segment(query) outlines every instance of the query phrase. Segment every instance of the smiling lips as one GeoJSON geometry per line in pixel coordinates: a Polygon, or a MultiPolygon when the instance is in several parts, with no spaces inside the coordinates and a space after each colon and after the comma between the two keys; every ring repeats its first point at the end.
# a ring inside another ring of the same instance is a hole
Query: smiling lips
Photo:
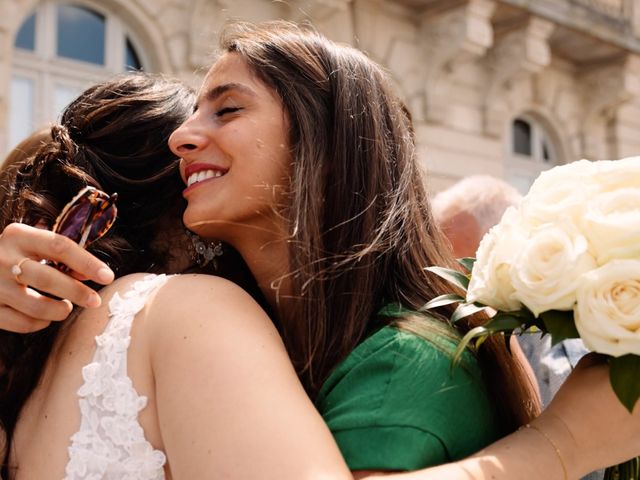
{"type": "Polygon", "coordinates": [[[198,165],[190,165],[185,171],[186,182],[188,191],[193,186],[204,181],[224,176],[227,172],[227,170],[210,164],[200,164],[198,165]]]}
{"type": "Polygon", "coordinates": [[[197,172],[190,175],[187,179],[187,188],[198,182],[201,182],[208,179],[222,176],[225,174],[221,171],[217,170],[206,170],[197,172]]]}

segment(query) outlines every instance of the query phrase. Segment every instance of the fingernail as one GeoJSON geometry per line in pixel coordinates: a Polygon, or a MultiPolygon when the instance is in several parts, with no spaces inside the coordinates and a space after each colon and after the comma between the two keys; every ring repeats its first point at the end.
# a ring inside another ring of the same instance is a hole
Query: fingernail
{"type": "Polygon", "coordinates": [[[100,283],[106,284],[112,282],[114,278],[114,274],[112,270],[105,266],[100,268],[97,273],[97,278],[100,283]]]}
{"type": "Polygon", "coordinates": [[[101,298],[97,293],[94,293],[90,294],[87,300],[86,305],[88,308],[92,308],[99,307],[101,304],[101,298]]]}

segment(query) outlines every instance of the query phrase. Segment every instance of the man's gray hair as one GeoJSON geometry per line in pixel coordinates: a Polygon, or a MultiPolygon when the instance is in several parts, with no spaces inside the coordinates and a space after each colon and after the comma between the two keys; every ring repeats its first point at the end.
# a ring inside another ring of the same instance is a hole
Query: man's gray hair
{"type": "Polygon", "coordinates": [[[474,175],[462,179],[447,189],[438,193],[432,200],[432,206],[435,217],[438,223],[443,223],[448,218],[461,212],[466,212],[474,217],[483,233],[487,232],[490,228],[498,223],[506,209],[510,206],[519,204],[522,197],[516,189],[503,180],[487,175],[474,175]]]}

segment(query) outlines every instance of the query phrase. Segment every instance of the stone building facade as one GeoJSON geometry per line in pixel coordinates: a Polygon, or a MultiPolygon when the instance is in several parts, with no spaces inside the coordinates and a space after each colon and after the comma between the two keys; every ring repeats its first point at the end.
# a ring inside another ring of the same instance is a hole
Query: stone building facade
{"type": "Polygon", "coordinates": [[[309,21],[329,38],[357,46],[386,67],[414,116],[420,156],[430,173],[430,186],[435,192],[463,176],[482,173],[504,177],[523,191],[541,170],[579,158],[616,158],[640,154],[640,0],[135,0],[0,0],[0,152],[4,152],[30,131],[54,119],[66,102],[89,84],[123,70],[127,66],[178,76],[197,87],[210,61],[218,30],[228,21],[238,19],[254,21],[277,19],[309,21]]]}

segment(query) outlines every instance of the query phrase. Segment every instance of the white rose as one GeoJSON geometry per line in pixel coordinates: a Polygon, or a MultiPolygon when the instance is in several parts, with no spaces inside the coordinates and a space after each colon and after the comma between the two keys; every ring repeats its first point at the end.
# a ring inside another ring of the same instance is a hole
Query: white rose
{"type": "Polygon", "coordinates": [[[640,258],[640,177],[637,188],[623,188],[597,195],[586,205],[585,212],[583,230],[591,246],[599,266],[615,258],[640,258]]]}
{"type": "Polygon", "coordinates": [[[584,273],[597,267],[595,261],[589,252],[587,240],[575,229],[570,222],[559,224],[546,224],[532,231],[523,248],[519,253],[510,270],[510,278],[515,290],[514,297],[528,307],[536,317],[541,313],[548,310],[571,310],[575,302],[576,280],[584,273]]]}
{"type": "Polygon", "coordinates": [[[630,354],[640,355],[640,260],[613,260],[607,264],[586,274],[581,278],[577,291],[577,304],[574,310],[574,317],[577,329],[586,346],[594,351],[615,356],[630,354]]]}
{"type": "Polygon", "coordinates": [[[514,291],[509,276],[509,272],[511,264],[516,255],[518,250],[522,248],[525,238],[525,232],[521,226],[518,212],[514,207],[510,207],[504,214],[500,223],[492,228],[482,239],[476,254],[477,258],[473,268],[471,278],[467,292],[467,302],[479,302],[499,310],[506,311],[518,310],[521,304],[512,297],[514,291]]]}
{"type": "Polygon", "coordinates": [[[631,157],[620,160],[604,161],[595,162],[597,169],[597,181],[599,188],[602,192],[606,192],[626,188],[638,188],[640,185],[640,157],[631,157]]]}
{"type": "Polygon", "coordinates": [[[599,192],[597,181],[597,162],[583,160],[555,167],[540,174],[523,200],[521,208],[524,221],[533,228],[547,223],[561,221],[569,221],[577,226],[581,225],[585,203],[590,197],[599,192]]]}

